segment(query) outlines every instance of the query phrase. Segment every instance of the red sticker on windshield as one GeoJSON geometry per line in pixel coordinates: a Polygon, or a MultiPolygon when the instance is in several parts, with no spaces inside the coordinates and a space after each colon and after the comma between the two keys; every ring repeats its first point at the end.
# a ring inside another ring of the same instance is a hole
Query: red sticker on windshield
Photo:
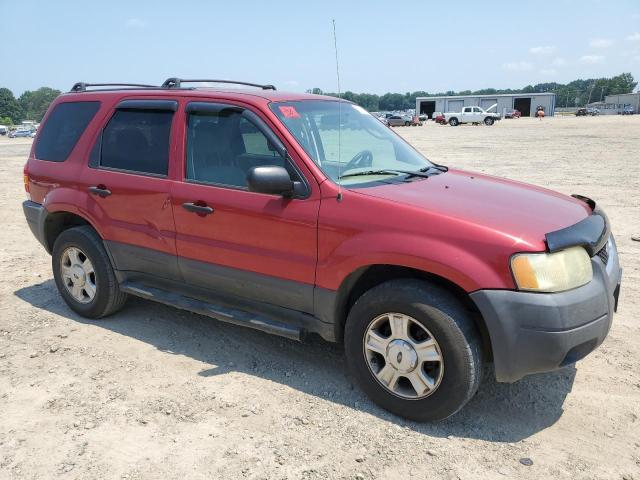
{"type": "Polygon", "coordinates": [[[278,106],[279,110],[281,111],[285,118],[300,118],[300,115],[295,108],[296,107],[290,106],[278,106]]]}

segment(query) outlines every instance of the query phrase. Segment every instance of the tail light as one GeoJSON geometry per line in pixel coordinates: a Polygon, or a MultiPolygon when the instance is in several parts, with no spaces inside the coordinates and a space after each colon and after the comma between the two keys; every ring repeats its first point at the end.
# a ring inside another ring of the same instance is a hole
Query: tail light
{"type": "Polygon", "coordinates": [[[30,182],[28,170],[27,165],[25,165],[23,172],[23,177],[24,185],[27,196],[27,197],[30,201],[31,198],[30,193],[30,182]]]}

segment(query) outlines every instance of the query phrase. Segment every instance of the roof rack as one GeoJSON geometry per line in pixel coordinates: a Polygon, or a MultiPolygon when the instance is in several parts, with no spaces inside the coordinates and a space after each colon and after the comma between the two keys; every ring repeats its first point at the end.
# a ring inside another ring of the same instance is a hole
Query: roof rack
{"type": "Polygon", "coordinates": [[[159,88],[158,86],[145,84],[125,83],[91,83],[79,82],[74,84],[70,91],[71,92],[83,92],[87,90],[87,87],[115,87],[113,86],[122,87],[129,87],[152,88],[159,88]]]}
{"type": "Polygon", "coordinates": [[[226,80],[210,79],[184,79],[172,77],[167,79],[162,85],[162,88],[180,88],[182,83],[196,83],[200,82],[233,84],[249,86],[256,87],[260,88],[264,90],[276,90],[276,86],[268,84],[265,85],[239,81],[226,80]]]}

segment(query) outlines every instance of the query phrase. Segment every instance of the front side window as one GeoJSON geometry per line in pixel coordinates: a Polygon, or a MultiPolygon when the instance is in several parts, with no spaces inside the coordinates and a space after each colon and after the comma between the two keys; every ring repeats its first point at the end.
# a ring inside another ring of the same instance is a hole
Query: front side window
{"type": "Polygon", "coordinates": [[[99,164],[103,167],[155,175],[168,175],[170,133],[173,111],[137,110],[117,110],[102,133],[101,153],[99,164]]]}
{"type": "Polygon", "coordinates": [[[35,157],[40,160],[60,162],[65,161],[75,146],[80,137],[100,107],[100,102],[94,101],[85,101],[81,102],[67,102],[56,105],[41,129],[35,149],[35,157]]]}
{"type": "Polygon", "coordinates": [[[427,170],[434,165],[430,162],[390,129],[360,107],[346,102],[315,100],[303,100],[299,101],[271,103],[270,108],[291,133],[314,162],[335,182],[345,185],[356,185],[388,180],[394,177],[399,177],[409,171],[427,170]]]}
{"type": "Polygon", "coordinates": [[[288,169],[292,179],[297,179],[299,174],[273,149],[265,135],[251,122],[235,109],[229,108],[215,112],[192,112],[188,115],[186,155],[186,179],[191,181],[246,188],[246,177],[252,167],[269,165],[282,166],[288,169]]]}

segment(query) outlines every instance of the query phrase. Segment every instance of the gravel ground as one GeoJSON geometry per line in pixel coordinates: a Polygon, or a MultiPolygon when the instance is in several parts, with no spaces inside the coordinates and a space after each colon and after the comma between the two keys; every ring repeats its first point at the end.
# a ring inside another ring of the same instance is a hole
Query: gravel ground
{"type": "Polygon", "coordinates": [[[542,478],[640,480],[640,325],[640,243],[630,239],[640,232],[640,116],[630,117],[561,118],[505,120],[492,127],[429,125],[396,129],[434,161],[542,185],[567,193],[580,193],[593,197],[606,209],[614,226],[624,272],[621,302],[610,336],[598,350],[575,366],[550,374],[533,376],[512,385],[496,384],[488,374],[478,394],[460,414],[440,424],[419,424],[401,420],[376,407],[354,387],[345,370],[341,348],[320,342],[304,345],[133,298],[123,310],[109,319],[91,322],[72,313],[58,296],[51,276],[50,259],[30,233],[19,205],[25,196],[20,178],[31,140],[0,137],[0,206],[4,221],[0,256],[0,478],[23,479],[205,479],[361,479],[434,478],[457,479],[542,478]]]}

